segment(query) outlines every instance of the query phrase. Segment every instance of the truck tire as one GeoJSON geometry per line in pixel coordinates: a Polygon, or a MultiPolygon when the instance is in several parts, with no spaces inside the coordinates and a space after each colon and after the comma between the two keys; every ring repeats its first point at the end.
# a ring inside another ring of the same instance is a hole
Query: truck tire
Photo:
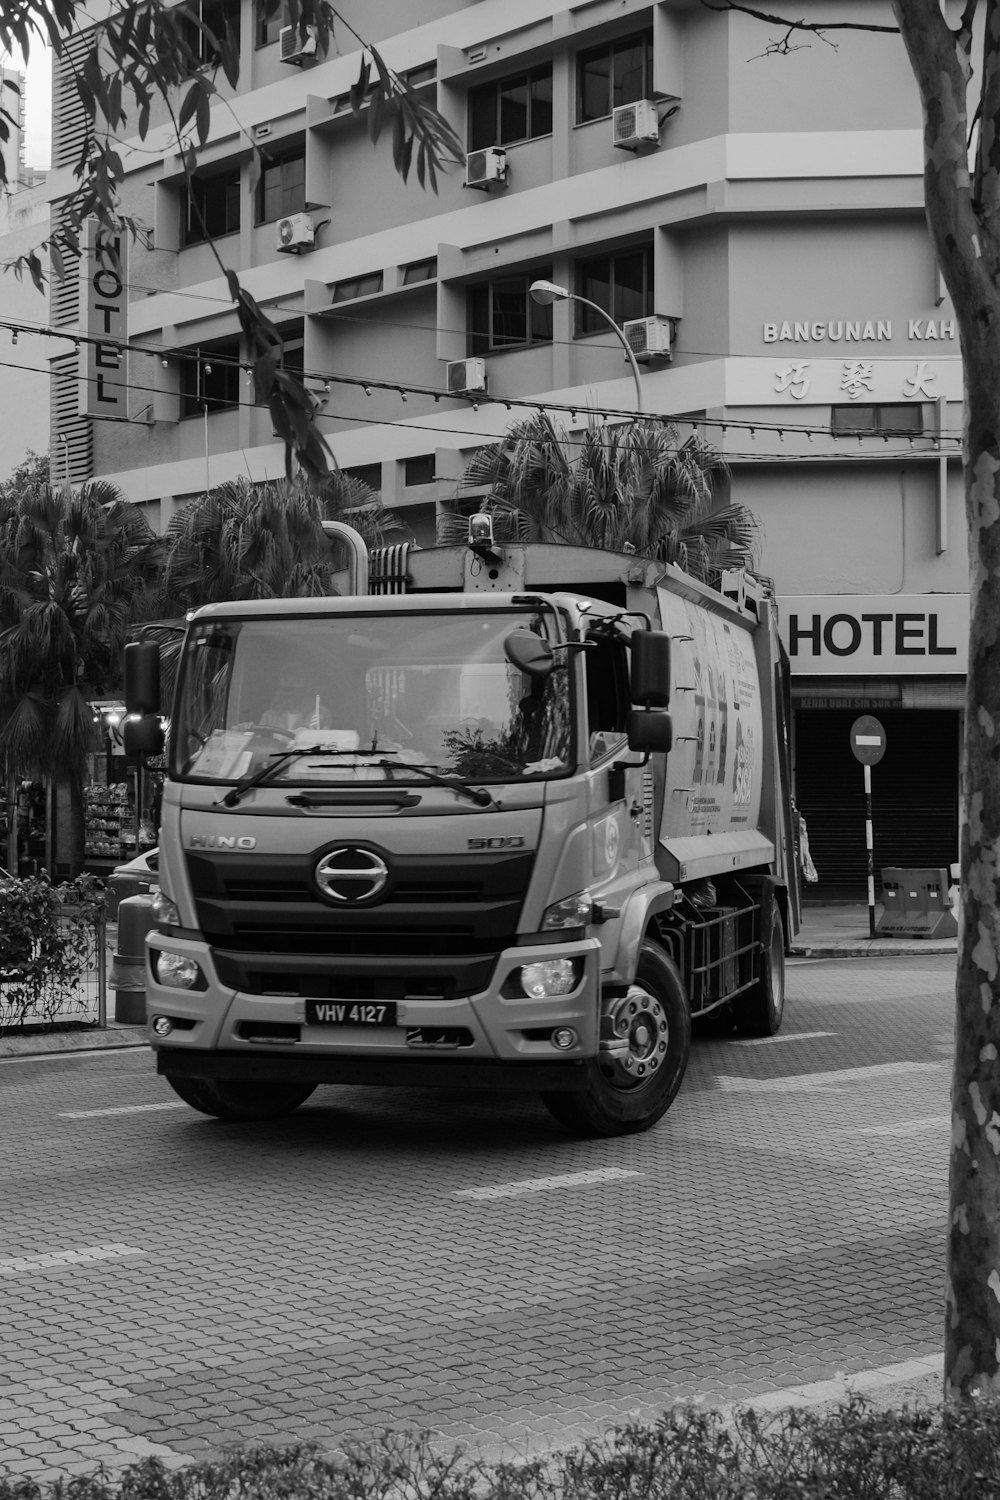
{"type": "Polygon", "coordinates": [[[762,936],[761,972],[757,984],[733,1003],[735,1030],[745,1036],[765,1037],[777,1035],[782,1023],[785,989],[785,936],[781,912],[777,902],[771,901],[763,910],[764,929],[762,936]]]}
{"type": "Polygon", "coordinates": [[[200,1112],[227,1121],[250,1121],[277,1118],[290,1114],[314,1092],[314,1085],[286,1083],[248,1082],[199,1078],[166,1074],[167,1082],[184,1102],[200,1112]]]}
{"type": "Polygon", "coordinates": [[[687,994],[676,966],[659,945],[647,940],[642,942],[635,980],[626,995],[602,1005],[600,1053],[588,1063],[585,1084],[571,1091],[542,1093],[541,1099],[551,1114],[576,1134],[610,1137],[646,1131],[663,1116],[678,1092],[687,1065],[691,1039],[691,1018],[687,994]]]}

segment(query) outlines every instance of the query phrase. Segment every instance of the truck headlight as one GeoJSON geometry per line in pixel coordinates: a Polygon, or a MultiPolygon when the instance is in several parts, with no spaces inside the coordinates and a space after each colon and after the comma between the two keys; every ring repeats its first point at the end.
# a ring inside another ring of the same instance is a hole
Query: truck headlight
{"type": "Polygon", "coordinates": [[[579,959],[557,958],[533,963],[521,967],[519,977],[524,994],[531,999],[542,999],[569,994],[578,985],[583,965],[579,959]]]}
{"type": "Polygon", "coordinates": [[[590,924],[592,917],[592,897],[585,891],[570,896],[549,906],[544,913],[541,926],[542,931],[583,928],[590,924]]]}
{"type": "Polygon", "coordinates": [[[157,980],[161,985],[181,989],[192,989],[202,987],[203,983],[200,968],[194,960],[184,955],[166,950],[155,952],[154,964],[157,980]]]}
{"type": "Polygon", "coordinates": [[[157,888],[152,892],[152,914],[157,924],[165,926],[180,926],[180,918],[177,906],[161,889],[157,888]]]}

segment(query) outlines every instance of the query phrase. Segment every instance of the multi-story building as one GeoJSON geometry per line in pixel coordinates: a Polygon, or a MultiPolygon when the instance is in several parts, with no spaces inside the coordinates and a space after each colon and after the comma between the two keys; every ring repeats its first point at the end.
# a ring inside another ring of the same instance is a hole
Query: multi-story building
{"type": "MultiPolygon", "coordinates": [[[[730,459],[732,491],[761,521],[760,567],[780,597],[793,670],[797,788],[823,887],[864,887],[863,776],[849,745],[850,722],[865,710],[883,719],[889,749],[874,775],[876,862],[940,866],[956,858],[958,758],[968,584],[960,474],[961,382],[957,333],[923,223],[919,102],[898,37],[848,31],[769,54],[767,26],[687,0],[342,0],[342,16],[443,113],[463,138],[469,157],[432,192],[396,176],[387,141],[374,148],[347,100],[361,57],[347,25],[336,29],[342,53],[318,60],[279,13],[271,20],[249,0],[214,0],[213,11],[239,20],[242,71],[236,92],[221,84],[209,143],[189,184],[167,119],[125,157],[127,205],[148,224],[148,236],[128,246],[124,286],[65,285],[54,292],[53,321],[131,340],[127,368],[87,369],[71,346],[57,361],[52,454],[68,453],[73,477],[111,477],[163,527],[186,499],[227,479],[279,477],[285,465],[266,410],[255,405],[223,268],[232,268],[285,336],[286,361],[300,366],[324,402],[321,425],[341,466],[362,473],[426,545],[472,450],[499,436],[530,400],[561,402],[572,433],[596,410],[636,410],[637,387],[619,339],[581,297],[612,314],[641,355],[641,405],[715,441],[730,459]],[[528,292],[542,278],[575,294],[543,307],[528,292]]],[[[877,0],[805,0],[795,11],[869,22],[890,7],[877,0]]],[[[72,161],[82,124],[56,88],[54,166],[72,161]]]]}
{"type": "MultiPolygon", "coordinates": [[[[0,480],[6,479],[30,452],[44,455],[49,445],[47,344],[40,332],[48,321],[47,295],[36,287],[29,276],[6,272],[0,279],[0,347],[6,346],[0,361],[0,398],[9,417],[0,430],[0,480]]],[[[0,199],[0,267],[15,261],[45,240],[49,223],[49,205],[44,172],[25,163],[25,74],[12,68],[0,68],[0,104],[9,133],[2,148],[9,189],[0,199]]]]}

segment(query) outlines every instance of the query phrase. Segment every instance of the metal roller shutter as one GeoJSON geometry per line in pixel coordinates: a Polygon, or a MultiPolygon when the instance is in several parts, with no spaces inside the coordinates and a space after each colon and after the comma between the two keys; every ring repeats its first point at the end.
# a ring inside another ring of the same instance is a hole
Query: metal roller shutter
{"type": "MultiPolygon", "coordinates": [[[[959,713],[951,711],[879,710],[876,715],[886,730],[886,754],[872,772],[873,835],[876,888],[880,887],[880,872],[884,867],[931,868],[949,867],[958,857],[959,713]]],[[[866,899],[867,887],[863,769],[850,750],[849,732],[859,710],[798,710],[795,720],[796,799],[807,825],[811,852],[820,881],[804,890],[807,898],[866,899]]]]}

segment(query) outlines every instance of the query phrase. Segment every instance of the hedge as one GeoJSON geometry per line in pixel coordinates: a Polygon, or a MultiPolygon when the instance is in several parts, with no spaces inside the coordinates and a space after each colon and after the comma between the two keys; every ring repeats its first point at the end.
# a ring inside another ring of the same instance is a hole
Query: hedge
{"type": "Polygon", "coordinates": [[[689,1406],[674,1407],[652,1425],[629,1424],[573,1450],[526,1462],[486,1465],[457,1449],[442,1454],[427,1434],[381,1433],[370,1441],[347,1444],[334,1453],[311,1444],[226,1449],[221,1457],[168,1470],[159,1459],[145,1459],[113,1477],[101,1470],[90,1476],[39,1482],[0,1476],[0,1500],[1000,1500],[1000,1404],[976,1401],[956,1409],[877,1411],[855,1395],[828,1412],[789,1409],[766,1417],[744,1408],[727,1421],[715,1410],[689,1406]]]}

